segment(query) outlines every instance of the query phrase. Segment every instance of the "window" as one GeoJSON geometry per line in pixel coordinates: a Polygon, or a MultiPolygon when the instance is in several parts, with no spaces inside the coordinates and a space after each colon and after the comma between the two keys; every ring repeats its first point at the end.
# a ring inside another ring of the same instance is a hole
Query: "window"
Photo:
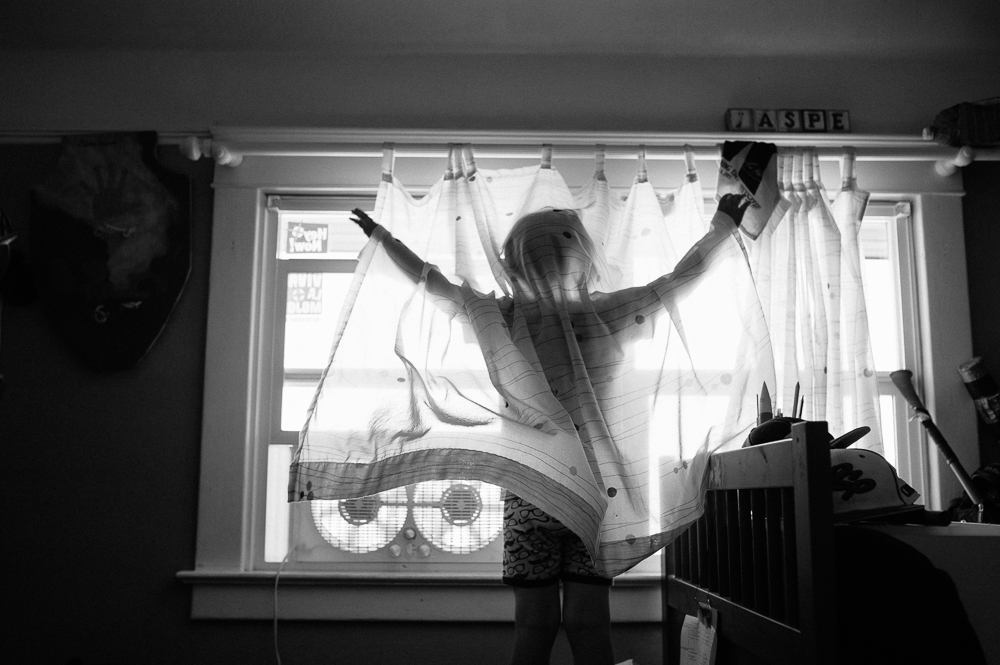
{"type": "MultiPolygon", "coordinates": [[[[275,296],[264,304],[272,313],[272,354],[267,458],[267,477],[263,564],[286,562],[286,569],[322,568],[363,573],[379,570],[386,575],[436,572],[480,575],[492,579],[499,579],[503,512],[501,487],[474,481],[435,481],[422,483],[355,500],[287,503],[287,475],[295,443],[326,365],[344,298],[352,281],[357,256],[367,240],[348,216],[355,206],[372,212],[373,197],[300,197],[287,195],[268,197],[265,212],[267,234],[275,233],[274,284],[265,286],[275,296]]],[[[656,555],[625,574],[625,579],[657,579],[661,564],[656,555]]]]}
{"type": "Polygon", "coordinates": [[[375,204],[372,197],[269,197],[267,229],[277,232],[273,309],[272,416],[268,449],[264,557],[265,564],[286,561],[293,567],[324,567],[362,572],[378,570],[387,575],[407,571],[475,572],[490,578],[498,575],[503,507],[500,488],[486,483],[466,481],[440,481],[426,482],[355,500],[287,503],[287,476],[293,449],[328,358],[341,307],[352,280],[357,256],[367,240],[348,216],[355,206],[371,212],[375,204]]]}
{"type": "MultiPolygon", "coordinates": [[[[289,504],[286,496],[287,473],[296,439],[325,366],[342,303],[351,281],[357,255],[366,241],[348,216],[355,206],[372,211],[373,198],[271,196],[267,201],[268,230],[276,233],[276,262],[273,306],[272,415],[268,447],[264,562],[325,563],[344,569],[364,571],[381,564],[389,574],[393,563],[408,561],[427,570],[436,568],[474,570],[496,575],[502,514],[500,488],[483,483],[447,482],[425,483],[353,501],[323,501],[289,504]]],[[[920,433],[911,428],[906,400],[901,399],[888,376],[894,369],[916,366],[916,328],[903,322],[914,318],[912,251],[909,204],[870,203],[860,233],[863,275],[882,404],[882,434],[885,456],[920,492],[924,484],[924,458],[909,442],[920,433]]],[[[641,569],[656,574],[656,560],[641,569]]],[[[705,201],[706,211],[714,209],[714,200],[705,201]]]]}
{"type": "Polygon", "coordinates": [[[890,373],[897,369],[918,367],[918,328],[916,324],[915,274],[913,260],[911,205],[906,202],[898,203],[874,202],[869,204],[861,226],[859,242],[862,256],[862,272],[871,338],[879,386],[884,456],[917,491],[924,495],[926,483],[926,461],[917,424],[911,421],[909,407],[889,378],[890,373]]]}
{"type": "MultiPolygon", "coordinates": [[[[265,290],[273,295],[268,307],[273,335],[272,352],[268,368],[271,379],[268,392],[270,420],[267,429],[267,476],[264,563],[283,562],[289,554],[289,538],[292,531],[299,532],[304,525],[298,510],[293,518],[287,499],[287,472],[295,442],[327,360],[342,303],[351,282],[357,256],[365,241],[347,215],[355,207],[371,209],[373,198],[291,198],[281,209],[282,197],[272,196],[267,199],[265,217],[268,236],[274,236],[274,282],[265,290]]],[[[328,523],[340,516],[338,510],[325,510],[327,502],[318,503],[318,525],[328,524],[321,532],[340,545],[347,537],[328,523]]],[[[366,549],[374,546],[372,528],[366,528],[361,543],[352,543],[350,547],[366,549]]],[[[360,526],[363,505],[358,504],[357,509],[348,513],[346,525],[360,526]]]]}
{"type": "MultiPolygon", "coordinates": [[[[607,152],[607,181],[626,190],[636,172],[635,146],[646,144],[650,180],[660,189],[680,183],[685,172],[680,146],[692,137],[493,135],[357,132],[294,133],[229,130],[216,138],[245,156],[237,168],[217,167],[205,384],[197,568],[178,575],[193,585],[193,616],[270,618],[275,573],[281,569],[281,616],[304,618],[435,620],[511,620],[512,598],[499,582],[496,489],[481,484],[453,483],[405,488],[374,501],[286,503],[287,470],[297,433],[327,357],[330,336],[364,238],[347,218],[351,208],[372,209],[383,156],[380,141],[390,138],[410,148],[397,150],[395,173],[412,190],[431,186],[446,169],[446,143],[458,140],[473,142],[482,168],[509,168],[537,163],[541,143],[556,143],[554,165],[572,187],[585,183],[594,171],[594,143],[623,146],[607,152]]],[[[858,162],[858,182],[873,195],[862,231],[866,287],[870,315],[886,316],[877,323],[876,352],[880,378],[903,366],[914,371],[928,407],[962,456],[962,436],[974,442],[975,414],[954,369],[972,354],[964,269],[961,222],[960,181],[934,175],[931,154],[918,143],[906,144],[908,159],[892,159],[900,144],[859,138],[859,151],[887,155],[858,162]]],[[[883,383],[883,424],[889,457],[932,508],[951,497],[949,471],[941,471],[891,385],[883,383]]],[[[659,621],[658,563],[652,558],[636,575],[620,577],[611,594],[615,621],[659,621]]],[[[713,195],[718,137],[698,137],[698,164],[708,204],[713,195]]],[[[823,182],[839,182],[836,159],[823,159],[823,182]]],[[[841,146],[831,144],[824,154],[834,156],[841,146]]]]}

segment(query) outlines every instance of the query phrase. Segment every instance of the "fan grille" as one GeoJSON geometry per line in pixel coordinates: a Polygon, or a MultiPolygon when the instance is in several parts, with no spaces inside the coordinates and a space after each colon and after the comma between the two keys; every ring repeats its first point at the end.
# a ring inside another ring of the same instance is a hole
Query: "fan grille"
{"type": "Polygon", "coordinates": [[[333,546],[349,552],[362,554],[375,551],[389,544],[404,525],[408,510],[406,488],[397,488],[377,495],[345,500],[315,500],[310,502],[314,524],[322,537],[333,546]]]}
{"type": "Polygon", "coordinates": [[[480,516],[482,509],[482,501],[478,491],[474,488],[465,484],[457,484],[449,487],[443,492],[441,503],[441,511],[446,521],[455,526],[469,526],[480,516]]]}
{"type": "Polygon", "coordinates": [[[468,554],[487,546],[498,536],[502,528],[503,508],[500,487],[477,481],[428,481],[414,486],[413,515],[415,524],[427,540],[444,551],[455,554],[468,554]]]}
{"type": "Polygon", "coordinates": [[[381,505],[381,499],[377,496],[367,496],[359,498],[339,501],[338,510],[341,516],[349,523],[353,525],[358,526],[371,522],[377,518],[378,511],[381,505]]]}

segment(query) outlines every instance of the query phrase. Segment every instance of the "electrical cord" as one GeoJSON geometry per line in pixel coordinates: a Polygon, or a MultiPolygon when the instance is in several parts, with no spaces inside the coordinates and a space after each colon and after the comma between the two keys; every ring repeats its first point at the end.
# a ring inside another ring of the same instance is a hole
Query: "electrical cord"
{"type": "Polygon", "coordinates": [[[273,638],[276,661],[277,665],[282,665],[279,647],[278,638],[278,586],[281,573],[285,564],[298,546],[289,549],[279,566],[275,575],[273,597],[273,638]]]}

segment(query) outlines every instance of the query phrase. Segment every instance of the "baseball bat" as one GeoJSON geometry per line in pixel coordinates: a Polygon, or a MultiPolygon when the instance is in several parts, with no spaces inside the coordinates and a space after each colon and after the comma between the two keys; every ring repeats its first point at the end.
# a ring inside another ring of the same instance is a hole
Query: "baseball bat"
{"type": "Polygon", "coordinates": [[[984,506],[984,501],[979,491],[938,428],[917,393],[913,384],[911,371],[903,369],[890,373],[890,377],[893,383],[910,406],[934,442],[973,503],[979,507],[979,513],[981,519],[984,506]]]}

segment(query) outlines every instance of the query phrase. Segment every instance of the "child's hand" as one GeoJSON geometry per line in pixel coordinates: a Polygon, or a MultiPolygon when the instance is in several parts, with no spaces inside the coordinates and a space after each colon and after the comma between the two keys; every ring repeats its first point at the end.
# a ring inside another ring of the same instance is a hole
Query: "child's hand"
{"type": "Polygon", "coordinates": [[[359,226],[369,238],[377,225],[365,212],[358,208],[352,209],[352,215],[351,220],[359,226]]]}
{"type": "Polygon", "coordinates": [[[751,201],[748,196],[740,194],[731,193],[723,196],[718,202],[718,210],[730,216],[738,227],[742,220],[744,214],[751,201]]]}

